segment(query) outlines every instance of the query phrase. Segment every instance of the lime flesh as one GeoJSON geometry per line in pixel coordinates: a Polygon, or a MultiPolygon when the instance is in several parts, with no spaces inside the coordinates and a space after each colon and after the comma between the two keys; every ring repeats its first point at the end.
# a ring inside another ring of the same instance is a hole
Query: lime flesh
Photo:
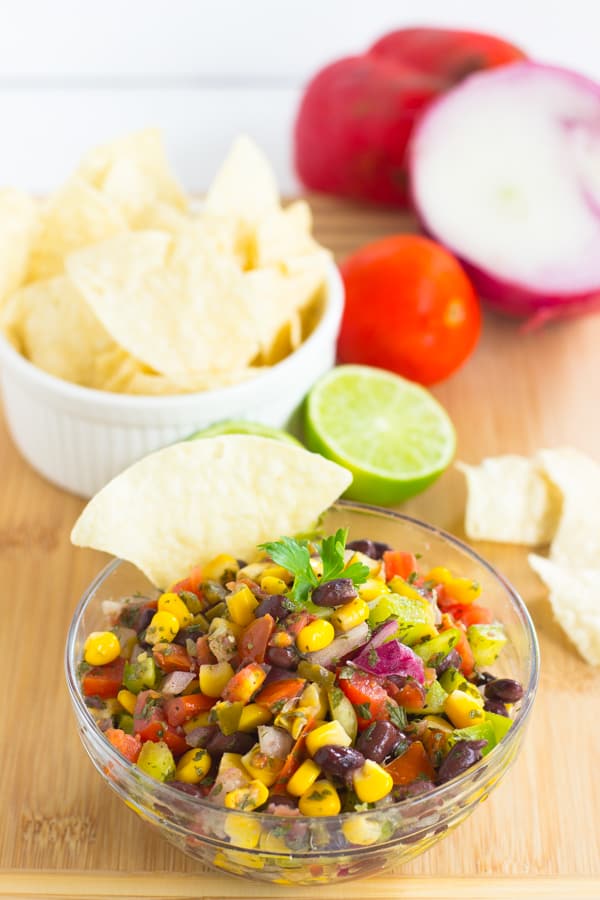
{"type": "Polygon", "coordinates": [[[300,446],[300,442],[290,434],[284,430],[254,422],[242,420],[227,420],[213,424],[205,429],[197,431],[188,437],[187,440],[192,440],[230,434],[241,434],[256,435],[288,442],[300,446]]]}
{"type": "Polygon", "coordinates": [[[345,496],[358,501],[387,506],[399,503],[430,485],[449,466],[455,451],[455,432],[447,413],[425,388],[386,371],[369,367],[348,365],[335,368],[318,381],[309,394],[305,410],[305,442],[309,448],[346,467],[353,473],[353,482],[345,496]]]}

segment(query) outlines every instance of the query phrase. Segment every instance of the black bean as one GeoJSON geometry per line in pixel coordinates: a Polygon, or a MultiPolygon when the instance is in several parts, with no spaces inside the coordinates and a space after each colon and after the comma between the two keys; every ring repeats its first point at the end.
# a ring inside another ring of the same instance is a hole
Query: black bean
{"type": "Polygon", "coordinates": [[[361,733],[356,743],[356,749],[360,751],[366,758],[374,761],[380,763],[387,757],[392,754],[393,750],[404,736],[394,725],[387,721],[377,721],[361,733]]]}
{"type": "Polygon", "coordinates": [[[138,635],[148,627],[156,611],[153,609],[145,608],[139,610],[138,614],[135,619],[134,628],[138,635]]]}
{"type": "Polygon", "coordinates": [[[486,741],[482,740],[475,741],[458,741],[451,749],[439,768],[437,778],[438,784],[442,784],[455,778],[463,773],[482,758],[481,750],[486,745],[486,741]]]}
{"type": "Polygon", "coordinates": [[[438,677],[450,668],[459,669],[462,663],[462,658],[454,648],[449,653],[438,662],[435,667],[438,677]]]}
{"type": "Polygon", "coordinates": [[[254,611],[255,618],[258,618],[267,614],[271,615],[277,622],[285,617],[291,612],[290,604],[287,598],[282,595],[272,594],[274,595],[267,595],[258,605],[254,611]]]}
{"type": "Polygon", "coordinates": [[[338,578],[327,582],[318,586],[312,593],[312,600],[316,605],[326,607],[334,607],[342,605],[358,596],[356,589],[350,578],[338,578]]]}
{"type": "Polygon", "coordinates": [[[389,544],[383,542],[373,541],[366,539],[358,539],[350,542],[346,545],[347,549],[354,550],[377,560],[382,558],[384,552],[389,551],[391,548],[389,544]]]}
{"type": "Polygon", "coordinates": [[[326,745],[318,749],[313,757],[315,763],[328,774],[343,778],[350,772],[361,767],[365,763],[365,758],[362,753],[353,748],[334,745],[326,745]]]}
{"type": "Polygon", "coordinates": [[[201,747],[206,748],[212,739],[218,732],[218,727],[215,725],[208,725],[204,726],[199,726],[191,731],[186,736],[186,740],[190,747],[201,747]]]}
{"type": "Polygon", "coordinates": [[[488,672],[480,672],[474,671],[471,676],[468,677],[470,681],[477,686],[482,686],[487,684],[497,679],[495,676],[488,672]]]}
{"type": "Polygon", "coordinates": [[[520,683],[512,679],[502,678],[493,681],[486,685],[485,690],[485,694],[487,698],[501,701],[505,703],[512,703],[516,702],[522,698],[524,692],[520,683]]]}
{"type": "Polygon", "coordinates": [[[386,679],[391,682],[399,688],[404,687],[408,681],[408,677],[403,675],[391,674],[387,676],[386,675],[386,679]]]}
{"type": "MultiPolygon", "coordinates": [[[[279,669],[286,670],[282,677],[289,678],[289,670],[295,668],[299,660],[299,655],[293,646],[288,647],[268,647],[265,658],[267,663],[279,669]]],[[[269,674],[269,681],[278,680],[277,677],[273,677],[273,669],[269,674]]]]}
{"type": "Polygon", "coordinates": [[[238,731],[226,736],[218,728],[216,733],[211,739],[206,746],[207,751],[211,757],[220,756],[225,752],[244,754],[255,744],[255,738],[250,734],[238,731]]]}
{"type": "Polygon", "coordinates": [[[169,787],[172,787],[183,793],[195,796],[203,796],[202,790],[195,784],[175,780],[169,782],[169,787]]]}
{"type": "Polygon", "coordinates": [[[494,699],[486,699],[484,703],[484,709],[489,712],[499,715],[503,716],[508,717],[509,713],[505,705],[502,701],[494,699]]]}

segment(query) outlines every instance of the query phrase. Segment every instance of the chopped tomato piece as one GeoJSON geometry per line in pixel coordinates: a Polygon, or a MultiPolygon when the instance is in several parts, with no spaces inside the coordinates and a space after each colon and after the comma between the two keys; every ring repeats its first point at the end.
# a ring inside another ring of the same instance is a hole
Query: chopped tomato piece
{"type": "Polygon", "coordinates": [[[424,747],[420,741],[414,741],[403,754],[395,759],[384,768],[392,777],[395,785],[408,785],[419,779],[425,778],[432,781],[435,779],[435,773],[424,747]]]}
{"type": "Polygon", "coordinates": [[[461,629],[461,636],[454,649],[456,650],[461,657],[462,661],[460,669],[465,676],[469,677],[472,673],[474,669],[474,659],[472,651],[465,632],[461,629]]]}
{"type": "Polygon", "coordinates": [[[172,643],[158,643],[153,648],[153,656],[156,663],[161,669],[167,673],[175,671],[192,671],[192,665],[191,660],[185,648],[178,644],[172,643]]]}
{"type": "Polygon", "coordinates": [[[116,729],[112,728],[105,731],[105,735],[111,744],[127,759],[132,762],[136,762],[140,752],[142,744],[141,739],[136,735],[129,735],[121,729],[116,729]]]}
{"type": "Polygon", "coordinates": [[[251,663],[245,666],[230,679],[222,693],[223,699],[227,701],[247,703],[255,692],[260,689],[266,677],[266,673],[262,667],[256,663],[251,663]]]}
{"type": "Polygon", "coordinates": [[[373,721],[389,720],[389,710],[390,698],[384,687],[371,675],[360,672],[354,672],[349,680],[340,675],[339,682],[341,689],[354,706],[357,716],[359,730],[365,730],[373,721]]]}
{"type": "Polygon", "coordinates": [[[200,587],[202,579],[202,574],[201,567],[197,566],[193,568],[188,577],[177,582],[169,588],[169,592],[178,593],[186,591],[195,594],[199,599],[203,596],[200,587]]]}
{"type": "Polygon", "coordinates": [[[399,576],[406,580],[410,574],[416,571],[416,557],[412,553],[401,551],[385,551],[383,555],[385,570],[386,582],[395,576],[399,576]]]}
{"type": "Polygon", "coordinates": [[[209,645],[209,639],[208,635],[202,635],[196,639],[197,657],[198,665],[211,665],[217,662],[216,658],[212,652],[209,645]]]}
{"type": "Polygon", "coordinates": [[[305,679],[299,678],[291,678],[273,682],[262,689],[255,699],[255,703],[271,708],[275,704],[282,700],[286,701],[295,697],[302,691],[306,683],[305,679]]]}
{"type": "Polygon", "coordinates": [[[399,687],[389,680],[386,680],[385,687],[389,694],[399,706],[411,709],[421,709],[425,703],[425,692],[423,687],[416,681],[408,681],[401,687],[399,687]]]}
{"type": "Polygon", "coordinates": [[[274,620],[271,615],[267,614],[256,619],[248,625],[242,634],[239,642],[238,649],[241,660],[245,662],[252,661],[259,663],[264,662],[267,646],[274,628],[274,620]]]}
{"type": "Polygon", "coordinates": [[[96,666],[89,670],[84,676],[82,680],[82,689],[85,696],[97,696],[103,699],[115,698],[122,686],[123,673],[125,662],[123,658],[120,657],[112,662],[102,666],[96,666]]]}
{"type": "Polygon", "coordinates": [[[494,620],[494,614],[492,610],[485,606],[475,603],[462,609],[460,615],[456,616],[463,624],[467,626],[478,624],[491,624],[494,620]]]}
{"type": "Polygon", "coordinates": [[[191,694],[182,696],[174,697],[166,701],[164,706],[164,710],[168,724],[172,726],[178,726],[189,720],[199,713],[211,709],[217,700],[200,694],[191,694]]]}

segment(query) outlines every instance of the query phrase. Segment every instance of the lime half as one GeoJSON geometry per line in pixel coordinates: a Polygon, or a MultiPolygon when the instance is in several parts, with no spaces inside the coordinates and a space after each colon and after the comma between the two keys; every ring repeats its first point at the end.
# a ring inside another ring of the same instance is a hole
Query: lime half
{"type": "Polygon", "coordinates": [[[349,365],[336,367],[319,380],[308,395],[305,413],[305,439],[309,448],[346,467],[353,473],[354,481],[346,493],[348,498],[379,505],[394,505],[421,491],[433,482],[450,465],[455,449],[455,432],[447,413],[425,388],[386,371],[370,367],[349,365]]]}
{"type": "Polygon", "coordinates": [[[290,434],[284,430],[254,422],[242,420],[225,420],[214,424],[205,429],[196,432],[189,436],[186,440],[192,440],[230,434],[239,434],[256,435],[288,442],[300,446],[300,442],[290,434]]]}

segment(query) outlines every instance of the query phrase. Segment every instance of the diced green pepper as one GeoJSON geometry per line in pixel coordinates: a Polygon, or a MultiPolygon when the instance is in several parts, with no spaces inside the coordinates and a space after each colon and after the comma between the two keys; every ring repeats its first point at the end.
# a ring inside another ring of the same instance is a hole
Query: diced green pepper
{"type": "Polygon", "coordinates": [[[133,662],[125,664],[123,678],[123,683],[125,688],[133,693],[138,694],[143,690],[152,688],[155,686],[157,674],[155,662],[152,656],[140,654],[137,660],[133,662]]]}
{"type": "Polygon", "coordinates": [[[420,644],[416,644],[413,648],[414,652],[427,664],[433,657],[445,657],[455,647],[461,636],[461,631],[457,628],[448,628],[435,637],[420,644]]]}
{"type": "Polygon", "coordinates": [[[372,628],[391,618],[395,618],[398,622],[398,630],[395,636],[407,645],[412,646],[417,642],[435,635],[435,631],[432,607],[427,600],[414,591],[412,596],[406,596],[395,593],[383,594],[372,609],[369,618],[369,624],[372,628]]]}
{"type": "Polygon", "coordinates": [[[444,712],[444,704],[447,694],[437,679],[430,686],[427,690],[425,696],[425,704],[421,709],[413,708],[406,708],[408,713],[421,715],[434,714],[438,714],[444,712]]]}
{"type": "Polygon", "coordinates": [[[124,713],[119,716],[118,723],[118,727],[128,734],[133,735],[134,731],[134,725],[133,718],[129,713],[124,713]]]}
{"type": "Polygon", "coordinates": [[[147,774],[158,781],[163,782],[174,776],[176,767],[172,753],[166,743],[162,741],[157,742],[147,741],[142,746],[137,762],[138,767],[147,774]]]}
{"type": "Polygon", "coordinates": [[[440,683],[446,692],[450,693],[455,690],[463,690],[467,684],[467,682],[464,676],[460,671],[453,667],[449,667],[439,678],[440,683]]]}
{"type": "Polygon", "coordinates": [[[222,617],[225,613],[227,608],[225,602],[218,602],[209,609],[205,611],[205,618],[210,621],[214,618],[218,617],[222,617]]]}
{"type": "Polygon", "coordinates": [[[493,664],[506,643],[507,640],[504,628],[501,624],[477,624],[469,626],[467,630],[467,638],[472,651],[476,666],[481,667],[486,667],[493,664]]]}
{"type": "Polygon", "coordinates": [[[216,720],[223,734],[227,736],[237,731],[244,706],[244,703],[239,701],[232,702],[228,701],[223,701],[218,703],[214,706],[212,711],[216,716],[216,720]]]}
{"type": "Polygon", "coordinates": [[[332,718],[340,723],[353,742],[356,738],[358,729],[357,716],[353,705],[339,687],[333,687],[327,692],[329,706],[332,718]]]}
{"type": "Polygon", "coordinates": [[[486,711],[485,714],[486,721],[489,722],[494,730],[496,742],[499,742],[506,734],[514,722],[509,717],[486,711]]]}
{"type": "Polygon", "coordinates": [[[483,740],[487,741],[487,745],[481,751],[483,756],[487,755],[496,745],[497,741],[496,734],[493,726],[488,720],[475,725],[460,729],[456,729],[448,737],[448,746],[450,747],[459,741],[470,741],[483,740]]]}
{"type": "Polygon", "coordinates": [[[183,601],[191,614],[196,615],[202,612],[206,604],[202,602],[196,594],[190,591],[179,591],[179,596],[183,601]]]}
{"type": "Polygon", "coordinates": [[[332,688],[335,682],[335,674],[319,664],[309,662],[308,660],[301,660],[297,668],[297,672],[298,676],[328,689],[332,688]]]}

